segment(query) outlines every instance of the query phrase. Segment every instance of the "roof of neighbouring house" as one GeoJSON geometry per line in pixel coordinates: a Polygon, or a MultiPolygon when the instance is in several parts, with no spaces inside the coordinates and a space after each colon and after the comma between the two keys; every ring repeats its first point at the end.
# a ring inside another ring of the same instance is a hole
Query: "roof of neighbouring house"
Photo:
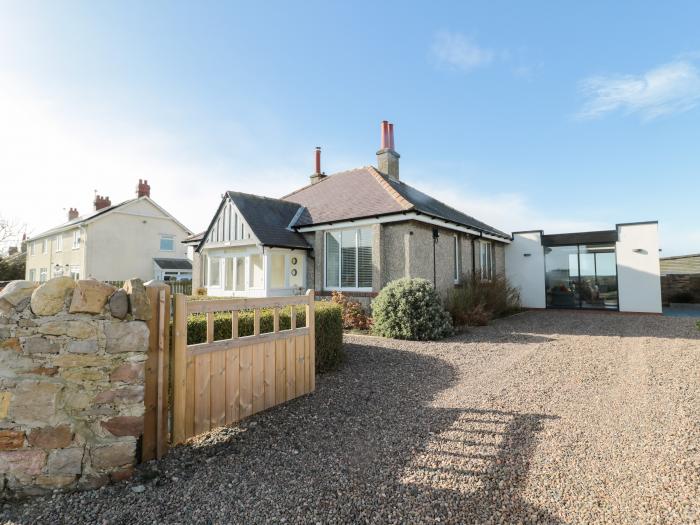
{"type": "Polygon", "coordinates": [[[664,257],[660,258],[660,269],[662,275],[673,274],[696,274],[700,273],[700,254],[688,254],[688,255],[664,257]]]}
{"type": "Polygon", "coordinates": [[[206,234],[206,230],[197,234],[194,234],[187,237],[182,241],[180,241],[184,244],[199,244],[204,237],[205,233],[206,234]]]}
{"type": "Polygon", "coordinates": [[[295,223],[295,227],[315,225],[406,212],[415,212],[508,239],[509,235],[449,206],[403,182],[386,177],[373,167],[368,166],[334,174],[322,179],[317,183],[308,185],[282,198],[286,201],[297,203],[305,208],[295,223]]]}
{"type": "Polygon", "coordinates": [[[96,210],[90,212],[80,216],[72,220],[45,231],[39,234],[31,236],[28,240],[32,241],[79,225],[87,223],[107,213],[140,200],[146,200],[162,212],[169,217],[183,229],[189,232],[189,229],[180,223],[175,217],[160,206],[148,196],[144,196],[126,200],[122,202],[96,210]]]}
{"type": "Polygon", "coordinates": [[[227,195],[242,215],[252,231],[262,245],[274,247],[309,249],[310,247],[301,234],[291,229],[290,225],[297,216],[300,206],[293,202],[232,191],[228,191],[227,195]]]}
{"type": "Polygon", "coordinates": [[[164,270],[192,270],[192,263],[188,259],[170,258],[154,258],[153,260],[157,266],[164,270]]]}

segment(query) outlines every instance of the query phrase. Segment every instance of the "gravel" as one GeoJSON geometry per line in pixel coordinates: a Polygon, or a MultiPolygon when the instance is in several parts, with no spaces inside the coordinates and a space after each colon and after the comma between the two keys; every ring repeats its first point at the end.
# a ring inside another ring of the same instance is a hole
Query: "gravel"
{"type": "Polygon", "coordinates": [[[700,519],[700,334],[693,319],[580,312],[528,312],[438,343],[406,342],[358,336],[346,336],[347,363],[341,371],[318,377],[316,393],[255,416],[238,426],[216,430],[172,451],[165,460],[139,466],[135,480],[92,491],[4,503],[0,520],[12,523],[260,523],[397,522],[446,523],[698,523],[700,519]]]}

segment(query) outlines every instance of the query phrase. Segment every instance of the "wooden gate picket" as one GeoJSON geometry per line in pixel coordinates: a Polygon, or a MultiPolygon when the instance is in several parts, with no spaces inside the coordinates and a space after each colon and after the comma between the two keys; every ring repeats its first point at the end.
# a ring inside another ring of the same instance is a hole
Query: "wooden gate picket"
{"type": "Polygon", "coordinates": [[[173,325],[173,412],[172,443],[179,443],[199,433],[240,420],[253,414],[313,391],[315,387],[315,338],[313,289],[302,296],[263,298],[245,298],[198,301],[192,301],[182,294],[175,294],[173,325]],[[192,314],[204,314],[207,321],[207,336],[205,343],[187,344],[187,319],[192,314]],[[232,338],[223,340],[214,340],[214,317],[217,312],[232,313],[232,338]],[[254,310],[253,335],[238,337],[238,312],[242,310],[254,310]],[[273,313],[273,332],[260,333],[261,309],[271,309],[273,313]],[[291,329],[279,330],[279,310],[286,307],[291,307],[291,329]],[[306,306],[306,327],[296,327],[296,306],[306,306]]]}

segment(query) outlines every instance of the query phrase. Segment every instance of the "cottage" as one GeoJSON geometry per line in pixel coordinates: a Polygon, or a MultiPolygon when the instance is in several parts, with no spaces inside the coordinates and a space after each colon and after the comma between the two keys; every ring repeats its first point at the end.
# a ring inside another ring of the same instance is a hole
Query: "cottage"
{"type": "Polygon", "coordinates": [[[234,296],[270,296],[295,294],[308,287],[314,287],[318,296],[329,295],[334,291],[341,291],[367,304],[387,282],[403,277],[420,277],[429,279],[443,295],[472,270],[486,280],[505,270],[505,247],[512,241],[509,235],[443,203],[400,180],[399,155],[395,150],[393,124],[383,121],[381,127],[381,145],[377,155],[377,166],[367,166],[329,175],[322,172],[320,147],[316,151],[316,165],[309,184],[279,199],[257,196],[234,191],[226,192],[208,228],[201,236],[193,252],[194,286],[204,288],[209,295],[234,296]]]}
{"type": "Polygon", "coordinates": [[[43,282],[56,276],[70,276],[76,279],[94,278],[105,281],[120,281],[135,277],[145,280],[174,280],[191,278],[192,267],[181,241],[193,233],[150,198],[150,186],[147,181],[139,180],[135,198],[113,205],[108,196],[95,195],[93,211],[81,216],[76,209],[70,208],[67,222],[30,238],[27,242],[26,279],[35,282],[43,282]]]}

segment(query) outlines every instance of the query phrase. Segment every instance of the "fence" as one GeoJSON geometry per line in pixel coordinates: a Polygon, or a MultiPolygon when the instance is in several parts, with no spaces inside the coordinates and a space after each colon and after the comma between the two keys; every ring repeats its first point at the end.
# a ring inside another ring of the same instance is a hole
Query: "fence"
{"type": "Polygon", "coordinates": [[[188,438],[216,427],[232,423],[258,412],[315,390],[315,354],[314,299],[313,291],[309,290],[305,296],[251,299],[247,298],[204,301],[192,301],[182,294],[175,294],[173,324],[173,422],[172,443],[179,443],[188,438]],[[187,344],[187,319],[192,314],[205,314],[207,322],[207,337],[205,343],[187,344]],[[231,312],[232,339],[214,340],[214,315],[219,312],[231,312]],[[238,313],[242,310],[254,310],[253,336],[238,337],[238,313]],[[262,309],[273,309],[273,332],[260,333],[260,317],[262,309]],[[291,305],[291,329],[279,330],[279,309],[291,305]],[[296,327],[296,305],[306,305],[306,327],[296,327]]]}

